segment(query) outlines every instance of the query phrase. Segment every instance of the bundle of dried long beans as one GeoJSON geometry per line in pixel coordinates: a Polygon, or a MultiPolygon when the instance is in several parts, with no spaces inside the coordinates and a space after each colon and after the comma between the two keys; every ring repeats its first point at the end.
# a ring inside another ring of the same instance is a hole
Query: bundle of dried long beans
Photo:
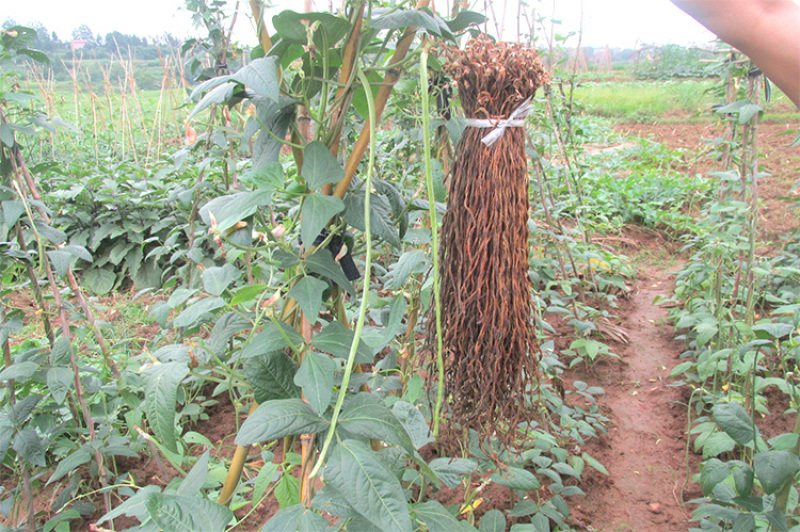
{"type": "MultiPolygon", "coordinates": [[[[441,295],[445,372],[444,376],[446,404],[451,423],[444,428],[457,440],[466,429],[475,429],[484,443],[494,435],[504,444],[513,443],[517,426],[531,420],[530,396],[536,385],[538,360],[532,322],[532,307],[528,269],[528,185],[524,127],[509,127],[493,145],[487,147],[480,140],[492,130],[479,127],[467,127],[463,134],[451,175],[447,209],[442,225],[441,265],[441,295]]],[[[514,44],[496,43],[483,37],[471,41],[464,50],[447,49],[445,72],[457,82],[458,92],[466,118],[505,120],[541,86],[547,82],[547,75],[535,50],[514,44]]],[[[436,332],[429,326],[429,347],[436,332]]]]}

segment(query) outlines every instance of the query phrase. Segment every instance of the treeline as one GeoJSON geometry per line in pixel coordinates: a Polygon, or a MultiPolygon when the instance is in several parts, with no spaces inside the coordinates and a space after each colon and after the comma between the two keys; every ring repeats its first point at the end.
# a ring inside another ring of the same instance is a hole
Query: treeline
{"type": "MultiPolygon", "coordinates": [[[[63,38],[39,23],[21,25],[34,29],[37,37],[29,46],[43,52],[51,59],[47,74],[57,82],[68,83],[72,81],[72,74],[76,72],[81,84],[100,86],[107,83],[117,87],[128,76],[123,61],[134,68],[136,85],[141,89],[160,89],[165,67],[171,76],[177,75],[180,68],[182,40],[167,34],[155,40],[114,31],[104,35],[94,34],[87,25],[82,25],[73,31],[70,36],[63,38]]],[[[18,25],[15,20],[7,19],[2,23],[3,30],[18,25]]],[[[45,68],[38,64],[36,68],[45,68]]]]}

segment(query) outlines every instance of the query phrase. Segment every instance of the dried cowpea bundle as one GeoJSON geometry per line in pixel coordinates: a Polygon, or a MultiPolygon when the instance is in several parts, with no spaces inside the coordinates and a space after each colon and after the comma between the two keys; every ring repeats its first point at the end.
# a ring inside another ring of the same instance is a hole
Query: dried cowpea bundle
{"type": "MultiPolygon", "coordinates": [[[[467,123],[484,125],[465,128],[450,179],[447,207],[442,226],[441,265],[441,297],[444,355],[446,408],[452,423],[445,428],[453,442],[467,429],[475,429],[483,442],[496,435],[504,445],[513,442],[517,426],[531,420],[530,396],[537,383],[537,348],[533,329],[530,281],[528,274],[528,185],[524,130],[516,120],[488,147],[481,140],[493,130],[484,121],[502,126],[548,79],[537,51],[516,44],[496,43],[484,36],[470,42],[464,50],[446,49],[444,72],[455,80],[467,123]]],[[[428,332],[429,346],[435,345],[433,327],[428,332]]]]}

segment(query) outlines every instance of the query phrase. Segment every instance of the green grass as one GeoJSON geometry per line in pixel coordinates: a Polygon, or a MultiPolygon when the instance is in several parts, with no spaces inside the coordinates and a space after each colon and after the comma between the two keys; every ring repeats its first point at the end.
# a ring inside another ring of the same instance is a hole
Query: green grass
{"type": "MultiPolygon", "coordinates": [[[[713,119],[710,113],[712,106],[719,103],[718,98],[710,91],[714,86],[715,82],[711,80],[671,80],[667,81],[597,82],[583,83],[576,88],[575,101],[589,114],[609,117],[622,122],[668,122],[678,120],[682,122],[713,119]]],[[[765,110],[764,121],[800,122],[800,114],[792,103],[774,86],[771,102],[765,102],[761,104],[765,110]]]]}
{"type": "Polygon", "coordinates": [[[713,84],[709,81],[686,80],[682,81],[635,82],[608,82],[583,84],[576,89],[575,99],[590,113],[630,121],[647,121],[674,114],[689,115],[698,114],[715,102],[713,97],[704,93],[713,84]]]}

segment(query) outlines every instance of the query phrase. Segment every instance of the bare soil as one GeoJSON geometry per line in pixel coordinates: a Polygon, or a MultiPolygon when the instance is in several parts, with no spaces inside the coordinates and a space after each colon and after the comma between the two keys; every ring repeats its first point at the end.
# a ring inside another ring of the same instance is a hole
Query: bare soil
{"type": "Polygon", "coordinates": [[[680,388],[670,387],[669,375],[683,349],[679,342],[674,341],[672,327],[666,324],[667,311],[653,303],[654,297],[670,295],[672,288],[672,275],[661,269],[650,269],[640,273],[633,291],[621,312],[622,322],[629,338],[628,344],[613,346],[623,361],[605,364],[597,368],[594,377],[579,375],[580,380],[586,380],[604,388],[607,394],[600,400],[611,422],[606,435],[586,449],[608,469],[609,477],[594,473],[582,486],[587,495],[572,500],[575,522],[591,530],[606,531],[687,530],[690,515],[683,503],[687,484],[686,420],[686,409],[680,388]]]}

